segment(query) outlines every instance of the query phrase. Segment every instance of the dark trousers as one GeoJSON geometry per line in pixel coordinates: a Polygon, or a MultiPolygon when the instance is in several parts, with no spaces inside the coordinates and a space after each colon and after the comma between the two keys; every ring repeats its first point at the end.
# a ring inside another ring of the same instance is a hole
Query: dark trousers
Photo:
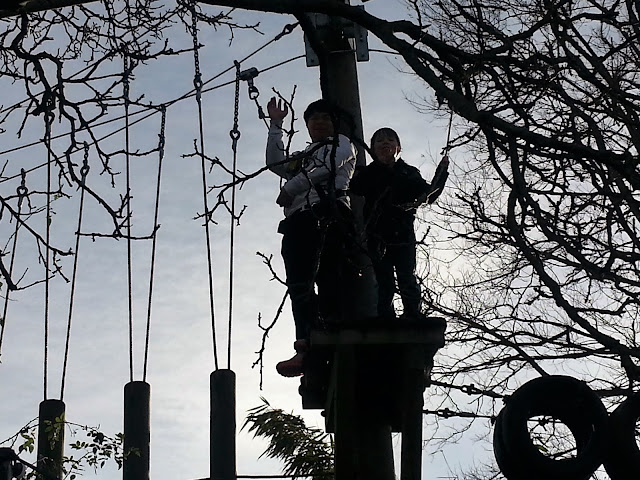
{"type": "Polygon", "coordinates": [[[353,241],[353,224],[350,210],[341,203],[336,212],[330,214],[317,208],[295,213],[281,222],[278,231],[283,235],[281,251],[286,273],[286,278],[296,329],[296,339],[308,339],[312,327],[317,325],[320,317],[334,321],[341,318],[343,308],[351,293],[355,271],[347,246],[353,241]],[[317,284],[317,295],[313,284],[317,284]]]}
{"type": "Polygon", "coordinates": [[[416,261],[416,251],[415,240],[404,243],[388,244],[382,249],[378,246],[369,247],[372,252],[379,251],[378,255],[371,255],[378,285],[378,315],[384,317],[393,317],[395,314],[393,306],[393,299],[396,291],[395,284],[396,277],[398,288],[406,315],[414,316],[420,313],[421,291],[415,275],[416,261]]]}

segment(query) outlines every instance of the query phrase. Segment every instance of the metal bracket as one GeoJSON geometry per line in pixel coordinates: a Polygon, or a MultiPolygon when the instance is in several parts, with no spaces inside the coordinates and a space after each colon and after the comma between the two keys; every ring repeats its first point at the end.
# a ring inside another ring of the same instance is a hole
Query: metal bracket
{"type": "MultiPolygon", "coordinates": [[[[342,18],[338,20],[344,35],[348,40],[352,50],[356,52],[356,58],[358,62],[369,61],[368,35],[368,31],[358,24],[346,19],[342,18]]],[[[315,13],[309,13],[308,17],[314,27],[320,31],[328,29],[332,25],[331,17],[325,14],[315,13]]],[[[306,63],[308,67],[320,65],[318,56],[312,47],[306,34],[304,36],[306,63]]],[[[358,5],[357,8],[364,9],[364,5],[358,5]]]]}

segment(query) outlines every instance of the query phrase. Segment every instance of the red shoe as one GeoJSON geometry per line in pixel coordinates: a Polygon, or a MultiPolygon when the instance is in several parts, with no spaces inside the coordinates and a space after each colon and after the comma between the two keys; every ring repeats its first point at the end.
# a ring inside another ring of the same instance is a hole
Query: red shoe
{"type": "Polygon", "coordinates": [[[293,357],[288,360],[282,361],[276,365],[276,369],[279,374],[286,377],[295,377],[303,375],[304,371],[303,367],[304,359],[308,347],[307,340],[297,340],[294,344],[294,348],[297,353],[293,357]]]}

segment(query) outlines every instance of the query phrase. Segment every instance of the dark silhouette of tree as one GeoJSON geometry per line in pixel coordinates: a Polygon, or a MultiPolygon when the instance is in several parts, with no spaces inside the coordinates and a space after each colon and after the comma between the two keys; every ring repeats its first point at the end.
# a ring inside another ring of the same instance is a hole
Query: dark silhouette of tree
{"type": "MultiPolygon", "coordinates": [[[[426,82],[425,99],[418,106],[434,113],[453,111],[455,134],[450,147],[466,147],[463,161],[455,162],[455,183],[442,198],[434,216],[430,215],[426,249],[431,249],[429,271],[425,281],[426,299],[432,310],[449,317],[448,347],[437,357],[433,375],[443,395],[442,404],[455,412],[460,399],[449,385],[474,385],[465,392],[474,396],[474,413],[492,417],[501,406],[495,400],[510,393],[527,377],[561,372],[585,379],[611,407],[638,388],[640,349],[638,343],[639,232],[638,99],[638,10],[634,2],[598,1],[408,1],[413,14],[405,20],[390,22],[340,2],[240,0],[235,6],[284,13],[318,12],[343,16],[363,25],[389,47],[401,54],[409,67],[426,82]]],[[[452,431],[433,434],[447,442],[465,430],[458,422],[452,431]]]]}
{"type": "MultiPolygon", "coordinates": [[[[160,115],[168,105],[145,100],[144,95],[134,96],[131,88],[138,66],[172,56],[193,52],[200,44],[174,46],[166,31],[180,23],[189,34],[194,35],[194,14],[200,27],[228,28],[232,39],[235,29],[255,29],[254,25],[236,25],[226,11],[203,12],[196,2],[180,0],[167,7],[151,0],[122,1],[86,2],[82,5],[53,9],[45,2],[16,2],[2,7],[0,18],[0,81],[22,86],[24,96],[20,98],[4,96],[0,108],[0,134],[4,134],[3,155],[20,151],[25,146],[44,145],[43,164],[19,173],[6,162],[0,174],[0,183],[11,182],[13,192],[0,196],[0,209],[5,221],[15,221],[36,240],[39,260],[43,261],[45,247],[53,254],[53,266],[48,269],[51,276],[63,273],[57,264],[58,257],[72,254],[71,249],[54,245],[43,232],[31,227],[25,220],[44,213],[43,202],[31,200],[49,195],[58,198],[72,196],[75,190],[81,189],[103,208],[112,224],[111,232],[84,232],[80,234],[95,237],[146,239],[156,234],[154,229],[138,238],[129,232],[131,191],[114,200],[83,181],[81,155],[96,157],[101,165],[93,165],[94,172],[106,177],[113,188],[121,172],[113,168],[114,159],[122,159],[125,155],[138,158],[161,152],[165,138],[146,150],[118,147],[115,151],[109,142],[111,135],[123,131],[124,118],[132,126],[147,116],[160,115]],[[25,179],[35,171],[45,172],[48,163],[53,166],[52,183],[48,192],[30,190],[25,179]],[[42,132],[36,141],[15,143],[25,135],[30,141],[34,131],[42,132]],[[120,122],[109,134],[104,134],[105,125],[120,122]],[[14,183],[22,177],[22,193],[15,191],[14,183]]],[[[1,255],[0,273],[9,289],[26,288],[38,280],[17,285],[21,279],[12,278],[1,255]]]]}
{"type": "MultiPolygon", "coordinates": [[[[451,148],[455,148],[453,181],[431,214],[425,215],[430,227],[424,240],[429,261],[424,283],[425,300],[430,310],[448,317],[447,346],[437,357],[429,397],[432,406],[430,442],[448,442],[462,435],[473,423],[495,415],[502,399],[529,377],[561,372],[583,378],[612,406],[636,390],[640,374],[639,320],[640,262],[640,173],[638,165],[640,101],[638,5],[616,0],[471,0],[407,1],[407,19],[392,22],[335,0],[207,0],[202,3],[294,15],[316,12],[340,16],[357,22],[403,57],[410,70],[426,82],[424,98],[415,106],[445,118],[454,113],[451,148]],[[462,407],[463,394],[473,401],[462,407]]],[[[39,13],[4,21],[0,39],[1,74],[25,85],[27,103],[1,109],[0,128],[19,117],[24,124],[53,113],[70,127],[69,149],[79,148],[78,131],[95,145],[106,173],[110,173],[109,159],[118,152],[101,151],[92,127],[112,106],[124,104],[122,95],[113,92],[122,87],[127,75],[102,75],[100,65],[125,55],[133,72],[137,63],[177,52],[158,39],[170,21],[183,21],[189,6],[181,1],[165,9],[155,9],[155,1],[138,1],[132,9],[127,2],[104,2],[62,10],[55,16],[39,13]],[[47,52],[47,38],[62,30],[68,39],[66,50],[47,52]],[[63,69],[66,61],[81,58],[87,62],[87,70],[72,77],[63,69]],[[65,92],[79,82],[89,88],[86,98],[71,101],[65,92]],[[138,33],[146,29],[153,30],[153,42],[138,33]]],[[[66,194],[62,184],[79,184],[71,165],[60,159],[60,194],[66,194]]],[[[111,207],[116,235],[123,221],[123,204],[111,207]]],[[[233,25],[230,17],[201,14],[203,21],[233,25]]],[[[14,197],[2,199],[6,210],[14,197]]]]}

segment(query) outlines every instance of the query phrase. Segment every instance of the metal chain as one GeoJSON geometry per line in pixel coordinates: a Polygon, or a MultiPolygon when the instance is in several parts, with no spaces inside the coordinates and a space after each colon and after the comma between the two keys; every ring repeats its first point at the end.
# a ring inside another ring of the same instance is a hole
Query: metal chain
{"type": "Polygon", "coordinates": [[[197,34],[198,30],[197,19],[197,14],[195,6],[197,2],[193,1],[191,6],[192,20],[192,36],[194,51],[194,65],[195,73],[193,83],[196,93],[196,100],[199,105],[201,104],[202,89],[203,85],[199,59],[199,50],[200,46],[197,34]]]}
{"type": "Polygon", "coordinates": [[[130,91],[129,68],[129,64],[128,59],[126,51],[123,56],[123,94],[126,107],[128,107],[130,102],[130,91]]]}
{"type": "Polygon", "coordinates": [[[165,153],[166,135],[165,137],[166,123],[166,112],[167,110],[165,105],[162,105],[160,109],[161,111],[161,127],[159,137],[159,143],[158,147],[159,153],[159,158],[161,161],[164,157],[165,153]]]}
{"type": "Polygon", "coordinates": [[[22,204],[24,199],[28,193],[28,190],[26,186],[26,172],[24,168],[21,168],[21,182],[20,186],[17,187],[16,192],[18,196],[18,209],[20,210],[22,204]]]}
{"type": "MultiPolygon", "coordinates": [[[[8,273],[10,278],[12,278],[14,265],[16,254],[17,243],[20,224],[19,220],[21,215],[22,204],[28,193],[28,190],[26,186],[26,171],[21,167],[21,184],[15,189],[18,196],[18,203],[15,221],[16,221],[16,227],[14,233],[11,257],[8,273]]],[[[0,318],[0,356],[6,327],[6,323],[10,293],[8,282],[7,283],[7,289],[4,302],[2,318],[0,318]]]]}
{"type": "Polygon", "coordinates": [[[235,155],[237,147],[237,142],[241,134],[238,128],[239,106],[239,101],[240,79],[241,81],[240,72],[240,64],[238,61],[234,61],[236,68],[235,96],[234,101],[234,122],[233,127],[229,134],[232,140],[232,149],[235,155]]]}
{"type": "Polygon", "coordinates": [[[84,142],[84,152],[83,165],[80,170],[81,176],[81,186],[83,187],[85,186],[86,178],[89,172],[90,168],[89,163],[88,165],[89,151],[89,146],[87,142],[84,142]]]}

